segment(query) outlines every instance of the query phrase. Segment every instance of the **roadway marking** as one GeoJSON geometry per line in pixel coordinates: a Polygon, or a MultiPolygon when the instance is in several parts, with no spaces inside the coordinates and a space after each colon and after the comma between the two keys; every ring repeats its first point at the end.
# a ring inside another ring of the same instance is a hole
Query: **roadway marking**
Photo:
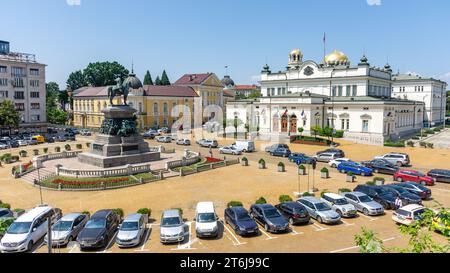
{"type": "Polygon", "coordinates": [[[341,218],[341,222],[344,223],[345,226],[353,226],[356,224],[352,223],[349,223],[345,221],[342,219],[341,218]]]}
{"type": "Polygon", "coordinates": [[[118,234],[118,231],[117,231],[109,242],[106,247],[103,251],[97,252],[98,253],[112,253],[112,251],[107,250],[113,245],[118,234]]]}
{"type": "Polygon", "coordinates": [[[192,243],[196,243],[194,242],[198,241],[198,238],[191,240],[191,234],[192,236],[191,229],[192,222],[187,222],[186,225],[187,223],[189,227],[188,238],[188,242],[184,244],[178,243],[178,245],[176,249],[170,249],[173,250],[181,251],[186,250],[193,250],[197,248],[191,248],[192,243]]]}
{"type": "Polygon", "coordinates": [[[319,224],[313,222],[313,226],[312,226],[315,230],[316,231],[318,232],[328,230],[331,228],[322,227],[324,226],[318,225],[319,224]]]}
{"type": "Polygon", "coordinates": [[[149,249],[145,249],[145,247],[149,239],[152,229],[152,224],[148,224],[150,225],[147,225],[147,229],[145,237],[141,247],[139,250],[134,250],[134,252],[147,252],[151,251],[149,249]]]}
{"type": "MultiPolygon", "coordinates": [[[[346,251],[354,249],[358,249],[360,247],[358,246],[354,246],[352,247],[351,247],[335,250],[328,252],[331,253],[337,253],[346,251]]],[[[391,241],[395,239],[395,237],[393,237],[389,238],[381,241],[386,242],[391,241]]]]}
{"type": "Polygon", "coordinates": [[[269,238],[264,239],[267,240],[271,240],[276,239],[279,237],[274,237],[270,236],[267,232],[264,231],[264,229],[260,229],[260,230],[264,235],[268,237],[269,238]]]}
{"type": "Polygon", "coordinates": [[[301,235],[305,233],[301,232],[299,232],[295,231],[291,226],[290,230],[291,230],[290,234],[293,236],[301,235]]]}
{"type": "Polygon", "coordinates": [[[224,228],[225,230],[226,228],[227,232],[226,234],[224,229],[224,232],[231,241],[233,242],[233,245],[237,246],[247,244],[247,242],[240,242],[238,238],[236,237],[234,233],[230,228],[226,226],[225,222],[222,219],[220,222],[224,228]],[[229,237],[228,237],[228,233],[233,237],[235,241],[234,241],[229,237]]]}
{"type": "Polygon", "coordinates": [[[78,244],[76,243],[74,243],[69,252],[69,253],[73,253],[78,246],[78,244]]]}
{"type": "Polygon", "coordinates": [[[359,215],[370,220],[371,221],[376,221],[377,219],[366,215],[362,213],[359,214],[359,215]]]}

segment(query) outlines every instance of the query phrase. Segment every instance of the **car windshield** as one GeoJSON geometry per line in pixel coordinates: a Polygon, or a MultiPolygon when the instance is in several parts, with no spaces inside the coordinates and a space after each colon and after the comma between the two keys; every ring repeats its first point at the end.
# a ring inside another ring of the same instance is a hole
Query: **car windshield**
{"type": "Polygon", "coordinates": [[[120,230],[125,231],[132,231],[137,230],[139,229],[139,225],[137,221],[126,221],[122,223],[120,230]]]}
{"type": "Polygon", "coordinates": [[[425,211],[425,209],[421,209],[417,210],[414,214],[414,220],[420,220],[422,219],[422,215],[425,211]]]}
{"type": "Polygon", "coordinates": [[[198,216],[197,222],[202,223],[212,222],[216,221],[216,217],[214,213],[199,213],[198,216]]]}
{"type": "Polygon", "coordinates": [[[372,189],[378,194],[381,195],[387,195],[392,194],[392,192],[386,189],[377,187],[372,189]]]}
{"type": "Polygon", "coordinates": [[[359,198],[360,202],[365,203],[372,202],[372,200],[369,196],[365,195],[361,196],[359,196],[359,198]]]}
{"type": "Polygon", "coordinates": [[[2,217],[10,213],[8,212],[10,211],[5,210],[4,211],[0,211],[0,217],[2,217]]]}
{"type": "Polygon", "coordinates": [[[105,219],[91,219],[86,225],[85,229],[95,229],[104,228],[106,227],[106,223],[105,219]]]}
{"type": "Polygon", "coordinates": [[[52,228],[53,231],[67,231],[71,229],[73,221],[58,221],[52,228]]]}
{"type": "Polygon", "coordinates": [[[279,212],[277,212],[279,211],[273,208],[268,208],[270,209],[265,209],[264,211],[264,215],[268,218],[272,218],[281,216],[279,212]]]}
{"type": "Polygon", "coordinates": [[[336,199],[335,202],[336,205],[345,205],[349,204],[347,200],[343,198],[339,198],[341,199],[336,199]]]}
{"type": "Polygon", "coordinates": [[[315,206],[318,211],[325,211],[330,210],[330,208],[327,204],[323,203],[316,203],[315,206]]]}
{"type": "Polygon", "coordinates": [[[32,224],[32,222],[14,222],[8,229],[7,233],[10,234],[23,234],[28,233],[32,224]]]}
{"type": "Polygon", "coordinates": [[[420,172],[415,172],[416,175],[420,177],[425,177],[426,175],[420,172]]]}
{"type": "Polygon", "coordinates": [[[181,224],[180,219],[179,217],[166,217],[162,219],[162,221],[161,225],[165,227],[177,226],[181,224]]]}
{"type": "Polygon", "coordinates": [[[237,216],[237,220],[242,221],[246,221],[251,220],[250,216],[246,213],[238,213],[237,216]]]}

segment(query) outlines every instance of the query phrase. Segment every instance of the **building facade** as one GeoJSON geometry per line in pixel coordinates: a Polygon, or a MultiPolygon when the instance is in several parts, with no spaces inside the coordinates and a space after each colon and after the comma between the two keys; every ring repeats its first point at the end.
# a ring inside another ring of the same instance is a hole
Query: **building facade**
{"type": "Polygon", "coordinates": [[[261,133],[283,135],[296,134],[299,128],[303,128],[306,135],[310,134],[312,126],[330,127],[336,130],[342,130],[346,139],[361,143],[381,145],[387,140],[398,139],[418,132],[423,126],[424,102],[392,98],[392,68],[387,64],[382,68],[371,67],[364,55],[357,66],[351,66],[349,59],[343,52],[335,51],[326,56],[323,63],[319,64],[311,60],[303,61],[303,54],[298,48],[289,54],[288,66],[285,71],[272,73],[268,64],[263,69],[261,75],[261,88],[262,98],[253,100],[229,102],[227,106],[227,119],[233,119],[238,118],[251,127],[257,127],[261,133]]]}
{"type": "Polygon", "coordinates": [[[423,77],[417,75],[407,74],[397,74],[393,76],[393,96],[400,99],[406,99],[425,102],[424,126],[429,127],[444,124],[446,112],[446,101],[447,83],[436,79],[423,77]]]}
{"type": "Polygon", "coordinates": [[[15,107],[20,113],[21,117],[19,127],[19,132],[41,132],[46,131],[47,124],[46,111],[46,92],[45,71],[46,65],[36,61],[35,55],[23,53],[11,52],[9,42],[4,41],[0,41],[0,101],[7,100],[13,101],[15,107]]]}

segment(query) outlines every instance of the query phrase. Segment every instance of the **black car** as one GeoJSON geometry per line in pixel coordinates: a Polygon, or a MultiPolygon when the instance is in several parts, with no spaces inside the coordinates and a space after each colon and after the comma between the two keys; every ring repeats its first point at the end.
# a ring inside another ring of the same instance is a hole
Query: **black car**
{"type": "Polygon", "coordinates": [[[325,153],[334,153],[338,154],[342,159],[343,157],[344,159],[345,155],[344,151],[340,149],[331,148],[323,151],[321,151],[317,152],[317,155],[325,153]]]}
{"type": "Polygon", "coordinates": [[[307,211],[302,205],[297,202],[285,202],[275,206],[281,213],[288,220],[291,225],[304,224],[309,223],[310,219],[310,217],[307,211]]]}
{"type": "Polygon", "coordinates": [[[77,238],[81,250],[86,249],[91,249],[102,248],[106,247],[117,231],[120,223],[120,216],[112,210],[100,210],[93,215],[79,234],[77,238]]]}
{"type": "Polygon", "coordinates": [[[394,185],[384,185],[382,187],[390,191],[400,198],[402,201],[403,206],[410,204],[417,204],[422,205],[422,200],[418,194],[412,193],[402,187],[394,185]]]}
{"type": "Polygon", "coordinates": [[[364,185],[358,185],[354,190],[354,191],[363,193],[367,195],[382,205],[385,210],[390,209],[396,209],[395,202],[397,196],[390,191],[380,186],[364,185]]]}
{"type": "Polygon", "coordinates": [[[429,171],[427,175],[433,178],[438,182],[443,182],[450,183],[450,170],[436,169],[432,169],[434,170],[429,171]]]}
{"type": "Polygon", "coordinates": [[[366,167],[370,168],[376,173],[381,173],[385,174],[394,175],[399,169],[399,168],[386,160],[382,159],[374,159],[376,160],[366,161],[360,163],[366,167]]]}
{"type": "Polygon", "coordinates": [[[19,146],[19,145],[18,141],[14,140],[9,140],[11,141],[7,141],[6,144],[10,146],[12,148],[18,148],[19,146]]]}
{"type": "Polygon", "coordinates": [[[422,200],[426,200],[431,198],[432,194],[432,191],[426,187],[420,184],[412,182],[402,182],[404,183],[392,184],[394,185],[405,188],[407,190],[412,193],[417,194],[422,200]]]}
{"type": "Polygon", "coordinates": [[[232,227],[236,234],[243,236],[251,235],[255,235],[259,233],[259,229],[255,221],[250,216],[248,212],[245,208],[241,207],[233,207],[225,209],[224,216],[225,222],[232,227]]]}
{"type": "Polygon", "coordinates": [[[68,133],[63,136],[69,141],[76,141],[76,137],[74,133],[68,133]]]}
{"type": "Polygon", "coordinates": [[[264,229],[268,232],[276,233],[287,232],[289,228],[289,224],[280,212],[273,206],[269,204],[253,204],[250,209],[250,213],[253,219],[260,224],[264,226],[264,229]]]}

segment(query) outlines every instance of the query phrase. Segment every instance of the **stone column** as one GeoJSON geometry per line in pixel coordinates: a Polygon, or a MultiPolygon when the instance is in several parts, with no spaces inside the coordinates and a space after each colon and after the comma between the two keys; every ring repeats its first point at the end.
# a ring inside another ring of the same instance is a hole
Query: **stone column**
{"type": "Polygon", "coordinates": [[[59,176],[60,170],[60,168],[63,166],[61,164],[57,164],[55,167],[56,176],[59,176]]]}
{"type": "Polygon", "coordinates": [[[126,165],[127,171],[127,175],[132,175],[132,170],[133,166],[131,164],[127,164],[129,165],[126,165]]]}

